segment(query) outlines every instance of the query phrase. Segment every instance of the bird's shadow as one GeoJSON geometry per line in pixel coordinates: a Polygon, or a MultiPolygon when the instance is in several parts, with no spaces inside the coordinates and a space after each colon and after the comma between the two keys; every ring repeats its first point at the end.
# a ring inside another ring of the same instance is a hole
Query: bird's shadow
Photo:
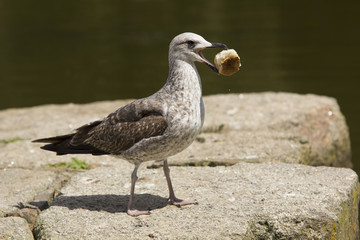
{"type": "MultiPolygon", "coordinates": [[[[129,199],[129,195],[121,195],[108,194],[104,195],[93,195],[71,196],[60,196],[55,199],[49,207],[56,206],[66,207],[71,210],[76,209],[86,209],[92,211],[105,211],[110,213],[125,212],[127,211],[127,206],[129,199]]],[[[168,199],[159,196],[148,194],[136,194],[134,197],[134,201],[135,205],[138,210],[151,210],[163,208],[169,204],[168,199]]]]}

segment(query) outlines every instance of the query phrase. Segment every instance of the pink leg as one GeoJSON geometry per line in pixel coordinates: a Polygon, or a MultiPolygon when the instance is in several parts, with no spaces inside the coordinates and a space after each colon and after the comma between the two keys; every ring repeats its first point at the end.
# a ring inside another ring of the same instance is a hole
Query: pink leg
{"type": "Polygon", "coordinates": [[[170,169],[169,169],[167,160],[164,160],[163,163],[164,164],[163,167],[164,173],[166,177],[167,182],[169,191],[169,199],[171,203],[172,204],[179,207],[186,205],[193,204],[197,204],[199,203],[195,200],[184,200],[176,198],[174,192],[171,181],[170,176],[170,169]]]}
{"type": "Polygon", "coordinates": [[[134,196],[135,184],[138,178],[137,176],[137,172],[139,165],[135,165],[135,167],[132,173],[131,178],[131,187],[130,198],[128,203],[128,207],[127,214],[135,217],[141,215],[149,215],[150,213],[149,211],[137,210],[134,206],[134,196]]]}

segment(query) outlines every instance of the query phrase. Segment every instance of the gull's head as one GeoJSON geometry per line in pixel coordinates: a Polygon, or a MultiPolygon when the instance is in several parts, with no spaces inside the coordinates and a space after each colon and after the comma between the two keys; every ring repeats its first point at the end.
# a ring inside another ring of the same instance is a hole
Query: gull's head
{"type": "Polygon", "coordinates": [[[171,41],[169,48],[169,57],[171,61],[177,59],[185,61],[191,63],[196,61],[204,63],[210,67],[214,72],[218,73],[216,67],[207,60],[202,53],[203,50],[207,48],[223,48],[227,49],[227,45],[220,43],[213,43],[209,42],[199,35],[198,34],[186,32],[178,35],[171,41]]]}

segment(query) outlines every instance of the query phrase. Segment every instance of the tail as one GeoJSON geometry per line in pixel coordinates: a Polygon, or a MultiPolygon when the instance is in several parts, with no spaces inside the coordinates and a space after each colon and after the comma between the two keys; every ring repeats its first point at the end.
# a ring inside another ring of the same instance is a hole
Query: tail
{"type": "Polygon", "coordinates": [[[38,143],[50,143],[40,147],[42,149],[50,151],[56,152],[57,155],[74,154],[83,154],[102,155],[109,154],[109,153],[102,151],[91,146],[86,144],[79,145],[75,146],[70,144],[72,139],[75,135],[77,133],[72,133],[74,134],[70,134],[58,136],[47,138],[37,139],[31,142],[38,143]]]}

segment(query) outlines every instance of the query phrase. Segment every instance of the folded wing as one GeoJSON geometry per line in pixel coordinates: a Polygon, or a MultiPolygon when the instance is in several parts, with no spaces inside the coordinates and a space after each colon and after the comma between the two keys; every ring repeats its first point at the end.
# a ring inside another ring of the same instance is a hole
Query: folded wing
{"type": "Polygon", "coordinates": [[[167,123],[163,117],[159,112],[146,110],[134,112],[130,104],[109,115],[108,117],[101,121],[96,121],[83,126],[77,129],[75,133],[53,137],[34,140],[34,142],[50,143],[41,147],[43,149],[56,152],[57,155],[72,154],[91,154],[95,155],[112,154],[118,154],[130,148],[135,144],[144,139],[162,135],[167,127],[167,123]]]}

